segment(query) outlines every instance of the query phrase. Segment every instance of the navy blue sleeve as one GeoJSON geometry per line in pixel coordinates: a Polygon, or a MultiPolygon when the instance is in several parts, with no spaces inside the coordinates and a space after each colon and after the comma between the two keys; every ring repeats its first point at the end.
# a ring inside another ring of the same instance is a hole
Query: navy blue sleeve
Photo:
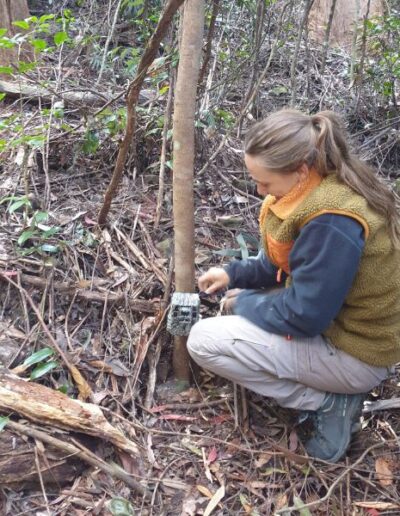
{"type": "Polygon", "coordinates": [[[278,269],[270,262],[265,253],[262,249],[257,257],[244,260],[237,260],[232,262],[225,267],[225,270],[228,274],[230,278],[229,288],[240,288],[244,289],[265,288],[269,288],[275,286],[277,283],[277,275],[278,269]]]}
{"type": "Polygon", "coordinates": [[[364,246],[364,230],[360,223],[349,217],[332,214],[324,214],[310,221],[301,231],[290,254],[289,260],[292,282],[288,288],[269,294],[262,291],[246,290],[239,294],[234,309],[235,314],[243,316],[261,328],[272,333],[297,337],[311,337],[322,333],[337,315],[341,308],[356,275],[364,246]]]}

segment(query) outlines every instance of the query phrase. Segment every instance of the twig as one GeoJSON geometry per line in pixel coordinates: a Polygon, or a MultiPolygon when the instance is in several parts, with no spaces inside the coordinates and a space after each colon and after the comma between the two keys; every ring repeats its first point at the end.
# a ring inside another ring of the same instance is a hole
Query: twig
{"type": "Polygon", "coordinates": [[[158,407],[149,408],[150,412],[154,413],[159,412],[161,409],[166,410],[198,410],[203,408],[207,408],[220,405],[226,403],[230,398],[222,398],[219,400],[214,400],[202,402],[194,403],[174,403],[162,405],[159,408],[159,410],[154,410],[158,408],[158,407]]]}
{"type": "Polygon", "coordinates": [[[220,0],[213,0],[212,11],[208,30],[206,47],[203,61],[201,69],[199,75],[199,84],[203,84],[202,83],[206,74],[209,61],[211,55],[212,43],[214,35],[215,30],[215,26],[218,13],[220,0]]]}
{"type": "Polygon", "coordinates": [[[34,449],[35,460],[35,464],[37,471],[42,492],[46,507],[47,512],[49,516],[51,516],[51,512],[49,507],[47,495],[46,493],[42,475],[41,471],[40,466],[37,448],[37,444],[34,449]]]}
{"type": "Polygon", "coordinates": [[[345,468],[343,472],[339,475],[331,485],[326,494],[321,499],[308,503],[296,506],[286,507],[276,512],[276,516],[283,515],[288,512],[293,511],[301,511],[304,509],[317,506],[324,502],[328,500],[333,493],[338,484],[348,475],[350,471],[363,461],[366,455],[376,448],[382,447],[386,443],[378,443],[371,446],[361,454],[361,456],[351,465],[345,468]]]}
{"type": "Polygon", "coordinates": [[[101,64],[98,78],[95,85],[99,85],[102,77],[105,65],[108,49],[109,45],[114,33],[118,17],[119,11],[123,0],[119,0],[115,11],[111,27],[108,33],[106,41],[104,47],[102,60],[101,64]]]}
{"type": "Polygon", "coordinates": [[[162,137],[162,144],[160,157],[159,186],[157,201],[156,214],[154,224],[154,229],[158,228],[161,216],[162,205],[164,200],[165,174],[166,157],[167,147],[168,133],[171,122],[173,102],[173,97],[175,81],[175,77],[174,76],[175,72],[170,66],[170,79],[167,103],[165,110],[162,137]]]}
{"type": "Polygon", "coordinates": [[[315,0],[305,0],[305,2],[302,20],[301,20],[298,31],[298,36],[296,42],[294,53],[292,60],[290,72],[290,78],[292,91],[291,94],[291,106],[294,106],[296,99],[296,83],[297,85],[296,76],[296,69],[298,56],[299,52],[304,29],[306,25],[311,8],[315,0]]]}

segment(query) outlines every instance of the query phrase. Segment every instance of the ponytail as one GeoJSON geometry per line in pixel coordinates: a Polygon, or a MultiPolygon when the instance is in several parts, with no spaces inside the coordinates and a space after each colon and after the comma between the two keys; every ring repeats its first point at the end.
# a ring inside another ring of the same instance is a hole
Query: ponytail
{"type": "Polygon", "coordinates": [[[264,166],[270,170],[279,173],[287,174],[297,170],[304,164],[314,168],[323,177],[332,174],[336,174],[339,180],[347,185],[354,191],[364,197],[370,206],[387,220],[390,237],[395,247],[400,249],[400,233],[399,198],[391,188],[380,178],[375,174],[374,170],[352,153],[347,142],[346,133],[339,117],[331,111],[323,111],[310,117],[296,110],[285,109],[272,114],[266,119],[254,125],[246,135],[245,146],[245,153],[260,158],[264,166]]]}
{"type": "Polygon", "coordinates": [[[318,151],[315,167],[322,177],[335,172],[339,180],[347,185],[354,191],[364,197],[368,203],[373,209],[386,218],[391,239],[396,248],[400,248],[400,238],[399,199],[396,193],[380,178],[376,175],[374,170],[350,151],[345,138],[346,132],[337,115],[329,111],[323,111],[311,117],[312,124],[317,133],[316,144],[318,151]]]}

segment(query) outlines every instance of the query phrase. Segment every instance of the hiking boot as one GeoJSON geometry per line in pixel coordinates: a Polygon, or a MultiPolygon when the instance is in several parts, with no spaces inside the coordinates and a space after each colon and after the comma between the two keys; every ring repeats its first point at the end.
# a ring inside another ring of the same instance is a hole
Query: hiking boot
{"type": "Polygon", "coordinates": [[[331,462],[337,462],[345,453],[350,441],[352,432],[360,417],[365,396],[364,394],[359,394],[353,395],[328,393],[321,407],[313,413],[314,425],[314,435],[306,442],[305,447],[310,456],[331,462]]]}

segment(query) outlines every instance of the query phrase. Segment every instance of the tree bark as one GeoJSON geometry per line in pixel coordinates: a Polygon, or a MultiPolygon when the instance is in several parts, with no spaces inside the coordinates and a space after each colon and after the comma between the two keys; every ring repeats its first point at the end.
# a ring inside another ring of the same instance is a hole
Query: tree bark
{"type": "MultiPolygon", "coordinates": [[[[22,20],[30,16],[27,0],[0,0],[0,28],[4,28],[7,29],[6,37],[11,37],[17,33],[23,32],[21,29],[12,25],[12,21],[22,20]]],[[[6,49],[0,48],[0,66],[9,66],[18,60],[18,50],[15,46],[14,48],[6,49]]],[[[24,52],[24,58],[30,58],[30,52],[25,49],[24,52]]],[[[0,77],[4,76],[2,73],[0,77]]]]}
{"type": "MultiPolygon", "coordinates": [[[[180,57],[175,95],[173,123],[173,201],[175,244],[175,284],[177,292],[194,292],[194,209],[193,188],[194,166],[194,126],[196,94],[200,64],[204,25],[204,0],[188,0],[185,6],[183,21],[183,31],[180,52],[180,57]]],[[[186,347],[186,337],[175,337],[174,355],[173,359],[175,376],[179,380],[188,381],[190,377],[189,358],[186,347]]]]}

